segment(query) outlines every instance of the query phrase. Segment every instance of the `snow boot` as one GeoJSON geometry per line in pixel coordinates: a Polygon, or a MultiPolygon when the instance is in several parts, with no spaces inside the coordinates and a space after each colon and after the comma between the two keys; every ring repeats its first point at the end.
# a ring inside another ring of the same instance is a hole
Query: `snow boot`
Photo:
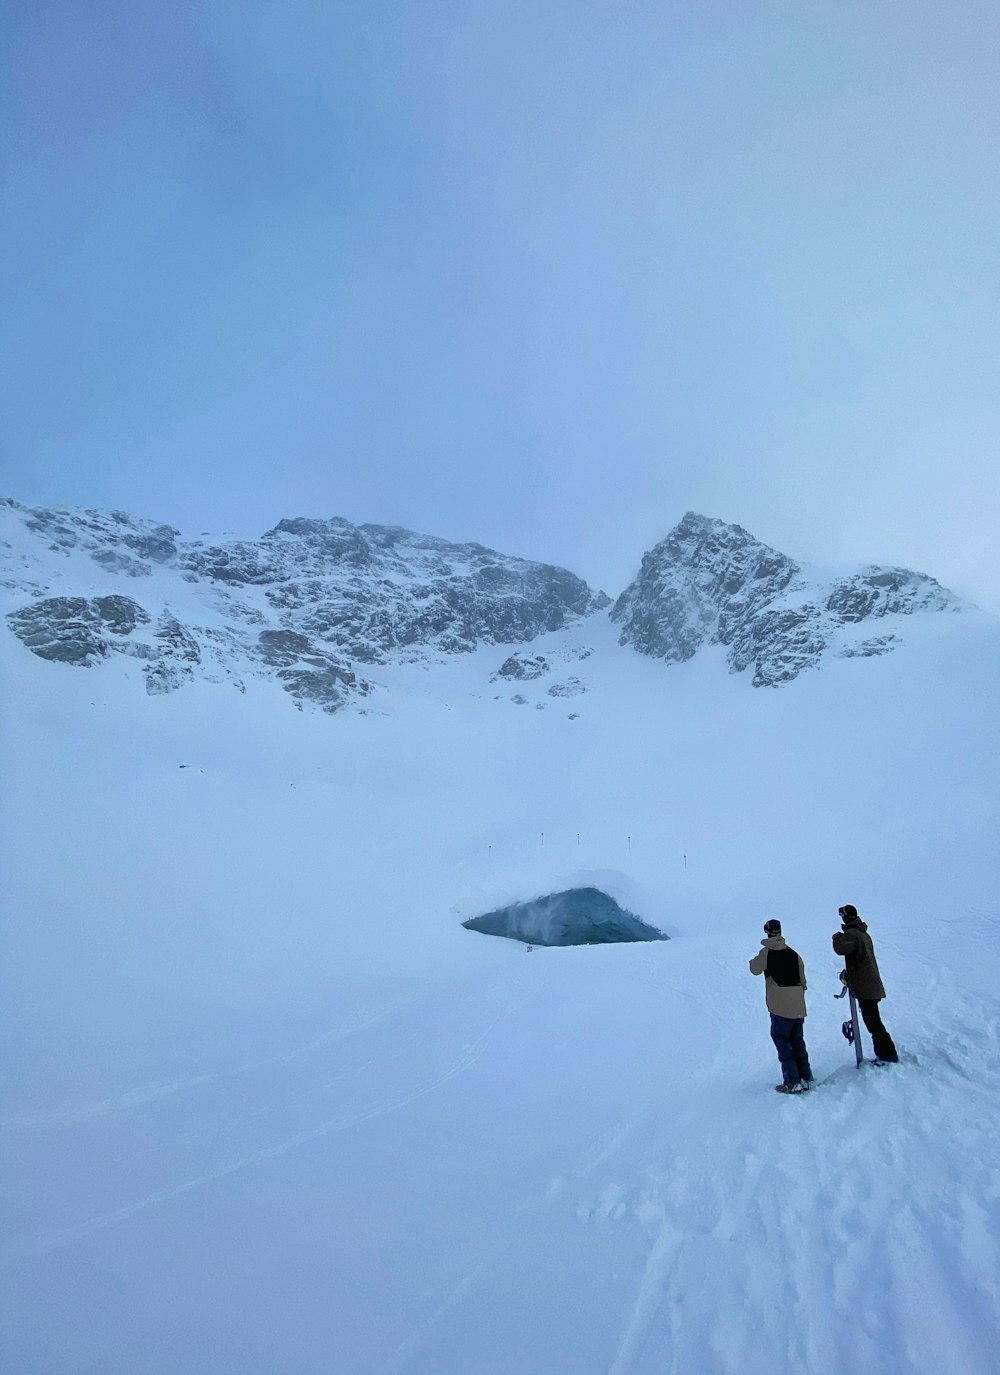
{"type": "Polygon", "coordinates": [[[809,1086],[808,1082],[804,1081],[800,1081],[794,1084],[786,1084],[782,1083],[774,1086],[776,1091],[780,1093],[791,1094],[798,1094],[808,1090],[809,1086]]]}

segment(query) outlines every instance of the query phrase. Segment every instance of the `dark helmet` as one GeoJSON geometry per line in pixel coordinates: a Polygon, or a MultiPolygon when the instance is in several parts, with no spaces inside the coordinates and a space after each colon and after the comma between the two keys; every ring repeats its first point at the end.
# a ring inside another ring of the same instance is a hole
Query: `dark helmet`
{"type": "Polygon", "coordinates": [[[843,923],[850,922],[854,922],[858,920],[858,913],[856,907],[851,904],[845,904],[838,909],[838,913],[841,918],[843,923]]]}
{"type": "Polygon", "coordinates": [[[781,923],[776,919],[769,919],[764,924],[763,928],[766,935],[770,937],[781,935],[781,923]]]}

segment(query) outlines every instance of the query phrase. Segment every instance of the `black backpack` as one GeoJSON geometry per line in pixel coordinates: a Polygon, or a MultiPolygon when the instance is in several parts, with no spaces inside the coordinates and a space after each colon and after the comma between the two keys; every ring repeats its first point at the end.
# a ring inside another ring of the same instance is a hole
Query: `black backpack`
{"type": "Polygon", "coordinates": [[[787,947],[782,950],[769,950],[765,971],[766,977],[771,979],[780,987],[801,986],[802,981],[799,970],[799,955],[792,949],[787,947]]]}

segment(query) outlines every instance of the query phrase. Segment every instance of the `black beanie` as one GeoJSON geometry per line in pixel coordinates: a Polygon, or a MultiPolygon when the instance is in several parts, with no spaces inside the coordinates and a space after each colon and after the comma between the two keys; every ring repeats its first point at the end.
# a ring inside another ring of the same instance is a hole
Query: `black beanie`
{"type": "Polygon", "coordinates": [[[764,924],[764,930],[767,936],[776,936],[781,934],[781,923],[776,919],[769,919],[764,924]]]}
{"type": "Polygon", "coordinates": [[[857,908],[851,904],[845,904],[839,910],[839,914],[843,921],[856,921],[858,918],[857,908]]]}

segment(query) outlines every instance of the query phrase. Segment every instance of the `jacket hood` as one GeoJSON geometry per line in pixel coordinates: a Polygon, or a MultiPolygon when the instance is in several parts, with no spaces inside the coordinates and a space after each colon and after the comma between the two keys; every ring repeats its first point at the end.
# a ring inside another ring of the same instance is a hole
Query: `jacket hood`
{"type": "Polygon", "coordinates": [[[867,924],[858,916],[846,917],[842,918],[842,926],[844,930],[856,930],[867,931],[867,924]]]}

